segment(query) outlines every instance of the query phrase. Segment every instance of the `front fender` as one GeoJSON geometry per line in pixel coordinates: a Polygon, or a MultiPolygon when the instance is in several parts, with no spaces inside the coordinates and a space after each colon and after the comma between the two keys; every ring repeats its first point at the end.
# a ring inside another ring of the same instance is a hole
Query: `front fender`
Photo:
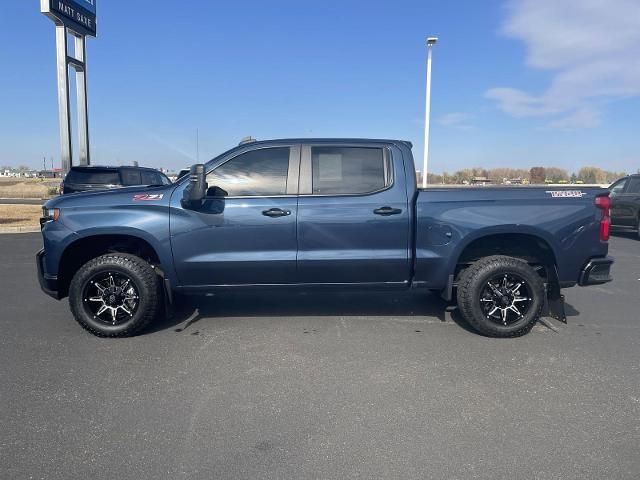
{"type": "Polygon", "coordinates": [[[169,207],[164,205],[139,205],[72,207],[63,210],[60,219],[63,223],[74,234],[57,247],[64,251],[77,241],[95,236],[106,235],[124,235],[138,238],[148,243],[155,251],[161,263],[164,272],[173,284],[177,283],[171,252],[169,229],[169,207]]]}

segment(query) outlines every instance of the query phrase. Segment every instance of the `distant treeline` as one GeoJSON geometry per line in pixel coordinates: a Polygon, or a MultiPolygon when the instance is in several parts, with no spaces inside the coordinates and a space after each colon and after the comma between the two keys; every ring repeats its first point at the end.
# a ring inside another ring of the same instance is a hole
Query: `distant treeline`
{"type": "Polygon", "coordinates": [[[444,172],[442,174],[428,173],[428,180],[430,184],[456,184],[471,183],[475,179],[485,178],[494,183],[529,183],[533,184],[556,183],[571,183],[600,184],[610,183],[627,174],[626,172],[614,172],[595,167],[586,166],[571,174],[565,169],[554,167],[533,167],[529,169],[499,168],[490,169],[480,168],[463,169],[452,173],[444,172]]]}
{"type": "MultiPolygon", "coordinates": [[[[626,175],[626,172],[614,172],[595,167],[586,166],[571,174],[565,169],[554,167],[533,167],[529,169],[500,168],[488,169],[479,167],[460,170],[452,173],[445,172],[441,174],[429,173],[427,181],[431,184],[455,184],[472,183],[474,179],[485,178],[496,184],[509,183],[530,183],[534,184],[553,183],[571,183],[602,184],[611,183],[617,179],[626,175]]],[[[17,167],[5,166],[0,166],[0,172],[7,170],[23,173],[34,169],[22,165],[17,167]]]]}

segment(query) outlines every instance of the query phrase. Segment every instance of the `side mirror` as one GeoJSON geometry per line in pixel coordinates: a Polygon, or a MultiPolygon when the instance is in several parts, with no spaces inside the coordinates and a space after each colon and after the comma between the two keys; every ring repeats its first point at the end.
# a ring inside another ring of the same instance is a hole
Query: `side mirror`
{"type": "Polygon", "coordinates": [[[212,186],[207,189],[206,196],[207,198],[211,198],[213,197],[218,198],[225,197],[229,195],[228,192],[220,187],[216,186],[212,186]]]}
{"type": "Polygon", "coordinates": [[[195,164],[190,169],[190,174],[189,183],[183,192],[182,205],[184,209],[199,209],[206,195],[207,188],[207,184],[205,180],[205,166],[202,164],[195,164]]]}

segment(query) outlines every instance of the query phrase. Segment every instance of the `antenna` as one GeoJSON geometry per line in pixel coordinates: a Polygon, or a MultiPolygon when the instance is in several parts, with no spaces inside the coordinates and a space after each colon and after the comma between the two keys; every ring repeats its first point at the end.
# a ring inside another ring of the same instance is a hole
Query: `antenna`
{"type": "Polygon", "coordinates": [[[196,160],[198,164],[199,162],[199,130],[200,129],[196,128],[196,160]]]}

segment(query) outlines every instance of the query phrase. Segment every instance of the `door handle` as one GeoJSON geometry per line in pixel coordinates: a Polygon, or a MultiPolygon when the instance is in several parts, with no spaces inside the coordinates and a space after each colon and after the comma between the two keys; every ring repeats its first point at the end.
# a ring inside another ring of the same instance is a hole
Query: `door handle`
{"type": "Polygon", "coordinates": [[[261,213],[264,215],[270,217],[278,217],[287,216],[291,214],[291,210],[285,210],[278,208],[270,208],[272,209],[265,210],[261,213]]]}
{"type": "Polygon", "coordinates": [[[385,207],[378,208],[372,211],[375,214],[384,216],[395,215],[402,213],[401,209],[384,206],[385,207]]]}

